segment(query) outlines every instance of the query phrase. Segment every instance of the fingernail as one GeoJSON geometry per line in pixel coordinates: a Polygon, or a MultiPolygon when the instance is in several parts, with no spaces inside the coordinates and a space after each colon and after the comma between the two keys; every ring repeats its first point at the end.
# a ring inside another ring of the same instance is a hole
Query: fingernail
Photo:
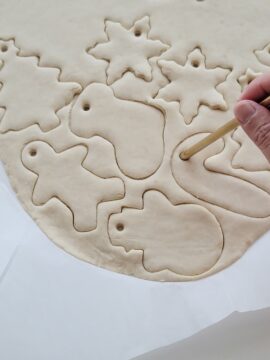
{"type": "Polygon", "coordinates": [[[245,124],[253,117],[256,112],[256,108],[249,102],[242,102],[244,103],[239,103],[236,109],[236,116],[238,120],[241,124],[245,124]]]}

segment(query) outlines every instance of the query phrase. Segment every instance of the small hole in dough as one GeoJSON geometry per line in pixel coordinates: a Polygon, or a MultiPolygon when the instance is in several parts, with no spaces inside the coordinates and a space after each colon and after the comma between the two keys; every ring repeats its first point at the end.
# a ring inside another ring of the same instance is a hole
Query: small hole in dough
{"type": "Polygon", "coordinates": [[[89,111],[90,109],[90,105],[88,103],[84,103],[86,104],[83,104],[83,110],[85,111],[89,111]]]}
{"type": "Polygon", "coordinates": [[[36,149],[30,149],[29,153],[31,157],[35,157],[37,154],[37,153],[36,149]]]}
{"type": "Polygon", "coordinates": [[[119,231],[123,231],[124,229],[124,225],[122,223],[118,223],[116,226],[116,229],[119,231]]]}
{"type": "Polygon", "coordinates": [[[1,46],[1,51],[4,52],[6,52],[8,50],[8,46],[4,44],[1,46]]]}
{"type": "Polygon", "coordinates": [[[141,31],[139,30],[135,30],[134,36],[135,35],[137,37],[141,36],[141,31]]]}
{"type": "Polygon", "coordinates": [[[195,60],[192,61],[192,66],[196,68],[199,67],[200,63],[199,65],[199,61],[195,60]]]}

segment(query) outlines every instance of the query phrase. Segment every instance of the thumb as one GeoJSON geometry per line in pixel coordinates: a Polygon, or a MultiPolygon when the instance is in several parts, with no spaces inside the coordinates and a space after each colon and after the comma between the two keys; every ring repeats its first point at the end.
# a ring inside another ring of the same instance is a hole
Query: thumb
{"type": "Polygon", "coordinates": [[[234,109],[235,115],[244,130],[254,143],[258,146],[265,156],[270,163],[270,111],[266,108],[253,101],[249,100],[242,100],[237,103],[234,109]]]}

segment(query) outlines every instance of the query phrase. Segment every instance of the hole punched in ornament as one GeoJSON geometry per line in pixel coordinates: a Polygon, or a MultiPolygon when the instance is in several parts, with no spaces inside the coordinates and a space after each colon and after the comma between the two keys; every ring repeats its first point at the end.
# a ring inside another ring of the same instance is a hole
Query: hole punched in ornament
{"type": "Polygon", "coordinates": [[[116,226],[116,229],[119,231],[123,231],[124,229],[124,225],[122,223],[118,223],[116,226]]]}
{"type": "Polygon", "coordinates": [[[84,111],[89,111],[90,109],[90,104],[88,103],[84,103],[82,107],[84,111]]]}
{"type": "Polygon", "coordinates": [[[1,51],[3,52],[7,52],[8,48],[9,47],[5,44],[4,43],[1,47],[1,51]]]}
{"type": "Polygon", "coordinates": [[[32,157],[35,157],[37,154],[37,150],[33,148],[32,147],[29,151],[29,155],[32,157]]]}
{"type": "Polygon", "coordinates": [[[134,33],[135,36],[137,37],[141,36],[142,32],[141,34],[141,30],[137,29],[136,29],[134,33]]]}
{"type": "Polygon", "coordinates": [[[195,60],[192,61],[192,66],[196,68],[199,67],[200,64],[199,61],[195,60]]]}

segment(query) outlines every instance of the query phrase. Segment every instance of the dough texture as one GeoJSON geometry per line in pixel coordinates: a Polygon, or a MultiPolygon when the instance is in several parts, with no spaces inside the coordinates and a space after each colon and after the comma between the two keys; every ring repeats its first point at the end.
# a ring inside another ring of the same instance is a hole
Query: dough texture
{"type": "Polygon", "coordinates": [[[149,280],[168,281],[182,281],[200,279],[223,269],[238,259],[270,226],[270,167],[265,158],[240,128],[216,142],[186,162],[180,160],[179,153],[232,118],[232,108],[240,93],[251,81],[262,73],[270,70],[270,49],[268,1],[243,0],[239,1],[198,0],[138,0],[132,3],[124,0],[32,1],[0,0],[0,156],[15,191],[25,209],[54,243],[77,258],[107,269],[149,280]],[[258,35],[258,28],[266,29],[258,35]]]}

